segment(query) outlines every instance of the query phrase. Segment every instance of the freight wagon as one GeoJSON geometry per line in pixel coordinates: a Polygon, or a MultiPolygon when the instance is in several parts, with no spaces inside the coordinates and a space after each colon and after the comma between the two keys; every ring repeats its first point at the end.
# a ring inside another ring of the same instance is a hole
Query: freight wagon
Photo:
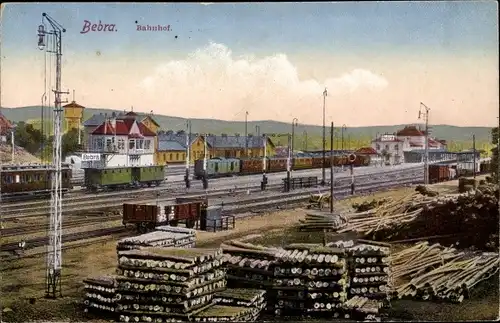
{"type": "Polygon", "coordinates": [[[122,188],[150,186],[154,185],[159,186],[165,179],[165,166],[161,165],[157,166],[128,167],[98,168],[85,168],[85,175],[84,184],[88,190],[95,191],[102,189],[118,189],[122,188]]]}
{"type": "Polygon", "coordinates": [[[132,225],[136,226],[139,232],[153,231],[155,227],[165,225],[176,226],[183,222],[187,228],[193,228],[200,219],[202,212],[207,209],[208,201],[205,199],[184,199],[178,198],[175,203],[161,204],[163,203],[141,204],[123,204],[123,215],[122,222],[124,226],[132,225]]]}
{"type": "Polygon", "coordinates": [[[452,180],[456,178],[457,173],[456,169],[448,165],[433,164],[429,165],[429,182],[430,184],[443,182],[452,180]]]}
{"type": "MultiPolygon", "coordinates": [[[[2,198],[13,199],[23,196],[45,196],[50,195],[52,186],[51,175],[54,171],[53,165],[34,164],[32,165],[2,165],[0,180],[2,198]]],[[[72,188],[71,180],[72,174],[71,169],[68,164],[63,164],[61,176],[62,178],[62,190],[63,194],[72,188]]]]}

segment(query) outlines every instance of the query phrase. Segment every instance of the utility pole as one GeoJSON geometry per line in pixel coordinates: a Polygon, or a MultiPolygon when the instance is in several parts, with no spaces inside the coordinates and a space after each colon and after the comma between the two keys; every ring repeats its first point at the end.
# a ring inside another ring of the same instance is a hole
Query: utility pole
{"type": "Polygon", "coordinates": [[[208,177],[206,173],[207,167],[207,156],[208,152],[207,141],[207,136],[206,133],[203,139],[204,143],[204,150],[203,169],[203,180],[202,178],[203,189],[206,190],[208,189],[208,177]]]}
{"type": "Polygon", "coordinates": [[[185,181],[185,185],[188,190],[190,187],[190,171],[189,173],[190,165],[190,152],[191,148],[190,144],[191,140],[191,121],[187,119],[186,126],[186,160],[185,181]]]}
{"type": "Polygon", "coordinates": [[[425,143],[424,164],[424,183],[425,185],[429,184],[429,180],[428,159],[428,153],[429,155],[428,148],[428,121],[430,108],[427,107],[424,103],[420,102],[419,119],[421,119],[422,115],[422,113],[425,120],[425,143]],[[425,112],[422,112],[421,108],[423,105],[425,112]]]}
{"type": "Polygon", "coordinates": [[[291,173],[291,137],[289,133],[288,136],[288,148],[287,167],[287,174],[285,188],[285,192],[289,192],[290,191],[291,173]]]}
{"type": "Polygon", "coordinates": [[[306,130],[304,130],[303,133],[305,140],[305,145],[304,143],[305,151],[308,151],[308,134],[306,130]]]}
{"type": "MultiPolygon", "coordinates": [[[[341,130],[341,145],[342,155],[344,155],[344,130],[348,129],[347,128],[345,124],[343,124],[341,130]]],[[[343,171],[344,169],[344,163],[342,163],[341,168],[343,171]]]]}
{"type": "Polygon", "coordinates": [[[475,135],[474,133],[472,137],[473,143],[473,178],[476,179],[476,150],[475,139],[475,135]]]}
{"type": "Polygon", "coordinates": [[[327,90],[326,87],[323,93],[323,146],[322,165],[322,180],[321,185],[323,186],[326,184],[325,179],[325,175],[326,147],[326,128],[325,124],[326,112],[326,104],[327,90]]]}
{"type": "Polygon", "coordinates": [[[47,21],[52,27],[52,31],[45,31],[45,27],[43,24],[38,26],[38,47],[41,51],[45,49],[45,36],[53,36],[52,48],[47,49],[47,51],[56,55],[56,78],[55,82],[56,88],[53,92],[55,96],[54,117],[54,138],[52,180],[51,200],[50,231],[49,246],[47,256],[47,285],[46,296],[54,298],[58,296],[62,296],[61,285],[62,255],[62,172],[62,163],[61,146],[62,136],[61,132],[62,108],[61,94],[69,94],[61,91],[61,75],[62,37],[62,33],[66,31],[62,26],[45,13],[42,13],[42,21],[47,21]]]}
{"type": "Polygon", "coordinates": [[[11,130],[11,160],[12,164],[14,164],[15,156],[15,137],[14,139],[15,133],[15,128],[14,126],[11,130]]]}
{"type": "Polygon", "coordinates": [[[330,150],[330,197],[330,213],[333,213],[333,207],[334,201],[333,203],[334,195],[334,166],[333,157],[334,129],[334,124],[335,123],[331,122],[331,136],[330,141],[331,145],[330,150]]]}
{"type": "Polygon", "coordinates": [[[257,125],[255,126],[256,132],[257,137],[260,137],[260,127],[261,126],[257,125]]]}
{"type": "Polygon", "coordinates": [[[267,183],[268,182],[266,174],[267,164],[267,136],[265,135],[263,136],[264,144],[264,148],[263,167],[263,176],[261,184],[261,190],[263,191],[266,189],[267,183]]]}
{"type": "Polygon", "coordinates": [[[248,121],[247,118],[249,113],[247,112],[249,111],[245,111],[245,154],[245,158],[248,158],[248,132],[247,125],[248,121]]]}
{"type": "Polygon", "coordinates": [[[294,131],[296,124],[297,126],[298,120],[297,118],[293,118],[292,123],[292,129],[291,146],[291,171],[293,171],[294,165],[293,150],[294,152],[294,141],[295,135],[294,131]]]}

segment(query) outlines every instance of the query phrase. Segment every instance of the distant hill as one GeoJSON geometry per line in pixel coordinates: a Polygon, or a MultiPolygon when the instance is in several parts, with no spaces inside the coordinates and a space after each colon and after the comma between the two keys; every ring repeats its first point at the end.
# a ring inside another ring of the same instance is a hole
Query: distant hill
{"type": "MultiPolygon", "coordinates": [[[[433,136],[450,141],[470,141],[474,133],[478,142],[484,142],[489,141],[491,128],[487,127],[461,127],[449,125],[432,125],[432,132],[433,136]]],[[[212,119],[191,119],[193,132],[218,134],[222,133],[231,134],[237,133],[244,134],[245,128],[245,121],[228,121],[212,119]]],[[[16,122],[29,120],[31,122],[40,124],[41,115],[41,106],[29,106],[31,107],[7,108],[1,108],[1,112],[10,120],[16,122]]],[[[345,138],[349,135],[354,138],[371,138],[375,137],[377,133],[392,133],[406,125],[393,125],[391,126],[349,127],[344,133],[345,138]]],[[[291,132],[291,122],[287,123],[276,121],[265,120],[261,121],[249,121],[247,126],[248,128],[248,133],[256,134],[256,126],[260,126],[260,133],[286,133],[291,132]]],[[[162,129],[169,130],[180,130],[186,128],[186,118],[158,115],[154,115],[155,120],[161,125],[162,129]]],[[[295,129],[297,135],[301,134],[305,131],[311,136],[322,136],[322,126],[306,125],[299,125],[295,129]]],[[[84,119],[86,120],[96,113],[102,113],[123,112],[119,110],[98,109],[88,108],[85,110],[84,119]]],[[[45,106],[44,111],[45,118],[49,118],[52,112],[51,108],[45,106]]],[[[329,129],[327,129],[327,135],[329,135],[329,129]]],[[[49,125],[48,121],[43,124],[49,125]]]]}

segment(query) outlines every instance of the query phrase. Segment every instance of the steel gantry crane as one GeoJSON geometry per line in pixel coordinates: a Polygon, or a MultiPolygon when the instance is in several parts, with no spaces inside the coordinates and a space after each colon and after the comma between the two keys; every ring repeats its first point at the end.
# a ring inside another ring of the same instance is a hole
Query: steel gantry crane
{"type": "Polygon", "coordinates": [[[58,296],[62,296],[61,285],[62,253],[62,172],[62,162],[61,147],[62,135],[61,131],[62,113],[62,107],[61,94],[69,94],[61,91],[61,75],[62,35],[66,30],[55,20],[45,13],[42,13],[42,23],[38,28],[38,48],[52,54],[55,54],[56,60],[55,90],[53,90],[55,98],[53,128],[54,137],[53,142],[53,153],[51,177],[51,204],[49,242],[47,253],[46,296],[54,298],[58,296]],[[46,30],[45,21],[50,25],[50,30],[46,30]],[[46,35],[48,41],[46,46],[45,39],[46,35]]]}

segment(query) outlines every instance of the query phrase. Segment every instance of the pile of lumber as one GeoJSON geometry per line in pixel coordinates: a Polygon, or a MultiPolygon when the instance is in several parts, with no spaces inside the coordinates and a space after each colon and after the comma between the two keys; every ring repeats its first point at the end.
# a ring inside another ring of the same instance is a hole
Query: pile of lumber
{"type": "Polygon", "coordinates": [[[117,301],[117,310],[120,315],[120,321],[153,322],[173,318],[185,321],[190,319],[194,315],[213,305],[214,293],[225,289],[226,283],[221,249],[181,248],[143,247],[139,250],[130,250],[118,252],[120,276],[116,277],[118,284],[116,297],[117,301]]]}
{"type": "Polygon", "coordinates": [[[218,305],[214,305],[195,315],[194,314],[193,320],[196,322],[250,322],[256,320],[254,313],[255,309],[248,307],[241,307],[218,305]]]}
{"type": "Polygon", "coordinates": [[[196,238],[195,230],[188,229],[168,226],[162,226],[155,229],[158,231],[155,231],[137,236],[124,238],[118,241],[117,248],[118,251],[125,250],[137,249],[141,247],[177,247],[190,248],[195,246],[196,238]]]}
{"type": "Polygon", "coordinates": [[[264,289],[271,286],[273,275],[272,265],[276,259],[276,255],[279,249],[260,246],[234,240],[222,244],[221,247],[224,253],[225,264],[227,272],[227,281],[228,287],[237,288],[264,289]]]}
{"type": "Polygon", "coordinates": [[[394,296],[400,298],[418,298],[424,300],[436,299],[459,303],[469,296],[472,288],[480,282],[485,280],[496,274],[499,268],[499,253],[462,252],[436,244],[430,245],[425,241],[414,246],[391,255],[391,259],[394,283],[394,296]]]}
{"type": "Polygon", "coordinates": [[[479,249],[490,251],[498,251],[498,225],[499,221],[498,198],[498,187],[494,190],[477,190],[472,194],[452,194],[435,197],[424,196],[415,192],[401,199],[389,202],[369,211],[349,214],[349,222],[345,228],[339,230],[338,233],[353,231],[373,240],[384,241],[396,241],[412,239],[426,239],[430,237],[434,239],[447,239],[442,241],[447,241],[460,244],[464,248],[474,246],[479,249]]]}
{"type": "Polygon", "coordinates": [[[347,267],[347,261],[344,249],[327,247],[315,244],[291,244],[278,253],[276,263],[274,267],[273,297],[274,303],[274,312],[275,316],[298,317],[305,315],[315,316],[340,317],[343,313],[342,307],[347,298],[347,293],[346,289],[348,284],[347,267]]]}
{"type": "Polygon", "coordinates": [[[85,312],[96,312],[104,314],[105,313],[111,314],[116,312],[115,294],[116,280],[111,276],[103,276],[105,277],[88,278],[84,280],[84,285],[85,295],[84,300],[85,312]]]}
{"type": "Polygon", "coordinates": [[[347,219],[340,214],[331,213],[319,211],[307,211],[305,219],[300,220],[297,226],[300,231],[336,231],[346,226],[347,224],[347,219]]]}
{"type": "MultiPolygon", "coordinates": [[[[239,316],[239,320],[254,321],[258,319],[261,313],[266,307],[266,303],[265,296],[266,292],[265,290],[249,289],[236,289],[227,289],[224,291],[217,293],[215,297],[215,303],[222,309],[227,307],[240,308],[239,316]]],[[[195,317],[195,322],[199,317],[203,322],[203,318],[209,316],[206,311],[214,312],[211,308],[205,311],[200,313],[195,317]]],[[[237,314],[236,318],[238,318],[237,314]]]]}

